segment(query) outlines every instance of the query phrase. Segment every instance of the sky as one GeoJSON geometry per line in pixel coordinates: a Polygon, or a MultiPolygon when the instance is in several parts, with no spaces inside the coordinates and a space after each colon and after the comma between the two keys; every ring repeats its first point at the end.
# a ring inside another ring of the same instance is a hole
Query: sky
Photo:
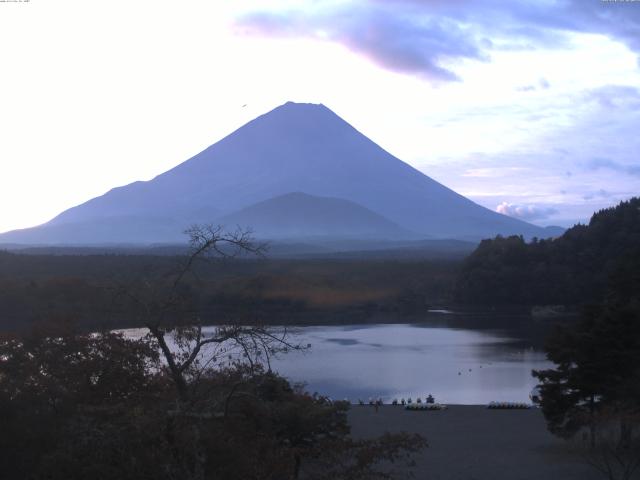
{"type": "Polygon", "coordinates": [[[568,226],[587,221],[593,212],[640,193],[640,1],[568,0],[362,0],[358,1],[302,0],[293,1],[123,0],[10,0],[0,2],[0,232],[41,224],[64,210],[121,185],[149,179],[181,163],[255,117],[288,101],[322,103],[391,153],[436,180],[488,208],[540,225],[568,226]]]}

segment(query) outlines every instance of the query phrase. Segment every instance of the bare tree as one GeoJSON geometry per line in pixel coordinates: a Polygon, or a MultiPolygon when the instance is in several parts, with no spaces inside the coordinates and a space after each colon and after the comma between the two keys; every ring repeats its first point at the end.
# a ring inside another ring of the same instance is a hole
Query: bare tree
{"type": "Polygon", "coordinates": [[[257,323],[242,325],[230,320],[210,330],[205,334],[201,317],[188,284],[190,280],[199,280],[195,270],[198,263],[212,258],[227,259],[245,255],[263,256],[267,245],[256,243],[251,236],[252,231],[239,228],[231,232],[225,231],[222,226],[206,225],[195,225],[184,232],[189,236],[189,252],[175,270],[154,281],[145,279],[136,286],[120,286],[120,292],[131,300],[138,308],[141,323],[148,329],[149,339],[156,343],[176,388],[181,401],[188,401],[190,397],[190,380],[197,379],[204,371],[224,359],[239,358],[253,366],[258,363],[266,363],[270,370],[270,358],[275,354],[304,348],[289,341],[289,333],[286,328],[276,330],[257,323]]]}
{"type": "Polygon", "coordinates": [[[226,414],[232,396],[242,394],[237,384],[230,386],[229,392],[222,398],[199,391],[201,377],[217,367],[246,364],[252,369],[257,365],[265,364],[270,371],[270,358],[279,353],[306,348],[291,342],[286,328],[276,330],[257,323],[251,324],[228,321],[205,331],[195,297],[193,283],[199,284],[196,265],[211,258],[224,259],[246,255],[263,256],[267,245],[254,243],[249,230],[237,229],[229,233],[220,226],[206,225],[194,225],[185,232],[189,237],[189,252],[175,269],[167,274],[137,282],[133,285],[121,286],[118,291],[133,303],[139,313],[139,322],[147,328],[147,340],[160,351],[166,368],[175,386],[177,394],[174,409],[169,412],[166,430],[167,443],[174,444],[177,430],[189,427],[192,444],[190,459],[176,458],[177,463],[189,463],[180,470],[181,478],[204,479],[207,453],[200,440],[202,421],[226,414]]]}

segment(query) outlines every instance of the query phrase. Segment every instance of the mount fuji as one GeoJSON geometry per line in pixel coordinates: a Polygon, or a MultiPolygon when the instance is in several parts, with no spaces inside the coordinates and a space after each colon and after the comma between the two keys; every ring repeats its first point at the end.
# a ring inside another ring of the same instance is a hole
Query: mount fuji
{"type": "Polygon", "coordinates": [[[255,237],[269,239],[288,239],[309,237],[392,240],[405,239],[458,239],[477,240],[499,234],[547,237],[558,233],[486,209],[439,183],[390,154],[323,105],[289,102],[255,119],[188,160],[148,181],[139,181],[117,188],[61,213],[44,225],[0,234],[0,243],[28,244],[104,244],[167,243],[184,241],[183,230],[194,223],[218,223],[231,227],[239,225],[253,229],[255,237]]]}

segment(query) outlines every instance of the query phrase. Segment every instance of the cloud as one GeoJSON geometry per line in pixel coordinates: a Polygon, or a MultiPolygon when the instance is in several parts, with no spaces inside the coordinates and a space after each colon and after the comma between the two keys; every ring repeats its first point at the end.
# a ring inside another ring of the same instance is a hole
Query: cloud
{"type": "Polygon", "coordinates": [[[570,0],[562,10],[562,14],[551,20],[550,25],[560,28],[586,33],[599,33],[616,39],[624,43],[635,52],[640,52],[640,9],[636,2],[591,0],[570,0]]]}
{"type": "MultiPolygon", "coordinates": [[[[483,178],[494,178],[509,177],[509,176],[526,174],[531,172],[530,168],[523,166],[513,166],[497,165],[497,166],[477,168],[469,168],[460,174],[464,177],[483,178]]],[[[475,156],[479,158],[479,155],[475,156]]]]}
{"type": "Polygon", "coordinates": [[[310,13],[295,11],[284,13],[262,12],[250,13],[238,19],[238,25],[244,27],[247,33],[277,36],[297,36],[337,42],[362,55],[389,70],[423,76],[436,81],[453,81],[458,79],[455,73],[441,64],[444,59],[457,58],[485,59],[472,33],[457,22],[448,18],[428,15],[414,15],[409,11],[394,11],[381,7],[370,5],[364,8],[358,7],[310,13]]]}
{"type": "Polygon", "coordinates": [[[634,176],[640,176],[640,165],[629,165],[614,161],[609,159],[603,158],[594,158],[585,165],[587,170],[595,171],[603,169],[634,176]]]}
{"type": "Polygon", "coordinates": [[[545,78],[541,77],[536,84],[525,85],[516,89],[517,91],[526,92],[542,90],[546,90],[550,88],[550,83],[545,78]]]}
{"type": "Polygon", "coordinates": [[[613,194],[603,189],[598,189],[600,190],[590,192],[583,195],[582,198],[587,201],[595,199],[607,199],[612,198],[613,194]]]}
{"type": "MultiPolygon", "coordinates": [[[[468,59],[486,61],[493,50],[527,50],[541,48],[565,48],[571,45],[568,33],[592,33],[605,35],[625,44],[635,52],[640,53],[640,8],[636,2],[604,2],[600,0],[556,0],[536,1],[518,0],[511,2],[495,0],[364,0],[357,2],[311,2],[292,10],[284,11],[258,10],[238,17],[235,23],[249,34],[304,37],[340,43],[389,70],[422,76],[435,81],[450,81],[459,80],[452,66],[458,61],[468,59]]],[[[542,78],[540,84],[521,87],[525,91],[548,88],[548,82],[542,78]]]]}
{"type": "Polygon", "coordinates": [[[494,209],[499,213],[512,217],[528,221],[545,219],[559,212],[556,208],[540,206],[531,204],[527,205],[502,202],[494,209]]]}
{"type": "Polygon", "coordinates": [[[499,0],[453,0],[448,2],[433,0],[377,0],[378,3],[419,6],[426,10],[433,10],[462,20],[494,25],[498,32],[508,32],[513,39],[526,39],[536,42],[551,37],[555,42],[554,33],[563,32],[592,33],[605,35],[626,44],[632,50],[640,53],[640,10],[636,1],[570,0],[543,0],[539,1],[517,0],[510,2],[499,0]],[[508,19],[509,23],[497,23],[508,19]]]}
{"type": "Polygon", "coordinates": [[[604,86],[586,91],[584,94],[584,99],[596,102],[602,107],[609,109],[632,109],[636,110],[640,109],[640,89],[636,87],[627,85],[604,85],[604,86]]]}

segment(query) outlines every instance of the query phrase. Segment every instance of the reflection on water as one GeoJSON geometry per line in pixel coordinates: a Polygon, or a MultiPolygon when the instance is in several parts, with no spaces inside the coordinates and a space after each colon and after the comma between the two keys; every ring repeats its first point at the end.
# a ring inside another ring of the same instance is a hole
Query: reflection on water
{"type": "Polygon", "coordinates": [[[388,402],[395,397],[424,397],[431,392],[438,402],[453,404],[483,404],[493,401],[528,401],[528,394],[537,382],[531,375],[531,370],[549,367],[543,353],[526,344],[522,339],[510,337],[504,331],[476,330],[405,324],[369,325],[303,327],[298,330],[300,343],[312,345],[310,352],[291,352],[272,362],[273,368],[293,381],[305,381],[310,392],[316,391],[336,399],[348,398],[352,401],[380,396],[388,402]]]}

